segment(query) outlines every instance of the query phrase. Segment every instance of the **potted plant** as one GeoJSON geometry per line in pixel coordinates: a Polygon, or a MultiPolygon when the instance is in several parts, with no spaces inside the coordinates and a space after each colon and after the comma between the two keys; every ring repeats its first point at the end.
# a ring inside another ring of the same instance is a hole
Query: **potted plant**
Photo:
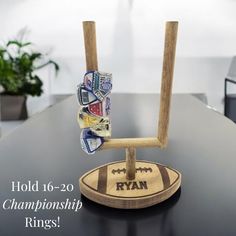
{"type": "Polygon", "coordinates": [[[36,74],[37,70],[45,67],[51,64],[54,66],[56,73],[59,69],[58,64],[53,61],[48,59],[46,61],[46,54],[43,54],[37,51],[34,51],[32,47],[32,43],[24,40],[21,34],[21,37],[15,40],[10,40],[4,45],[0,47],[0,85],[1,89],[0,94],[0,113],[1,120],[14,120],[25,119],[28,117],[27,112],[26,101],[28,95],[35,96],[40,96],[43,92],[43,88],[42,90],[43,83],[39,76],[36,74]]]}

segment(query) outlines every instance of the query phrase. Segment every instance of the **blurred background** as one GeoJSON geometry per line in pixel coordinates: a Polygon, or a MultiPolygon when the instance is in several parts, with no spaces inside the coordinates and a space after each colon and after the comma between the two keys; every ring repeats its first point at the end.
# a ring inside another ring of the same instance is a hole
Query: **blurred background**
{"type": "MultiPolygon", "coordinates": [[[[50,57],[60,65],[60,71],[57,78],[51,69],[44,69],[39,72],[44,82],[44,94],[41,99],[53,94],[71,94],[75,93],[76,86],[82,79],[85,69],[85,61],[82,28],[82,20],[96,20],[99,67],[100,71],[112,72],[114,81],[113,92],[138,93],[156,93],[160,91],[160,85],[164,39],[165,21],[179,21],[179,25],[173,91],[175,93],[195,93],[205,94],[209,105],[215,108],[219,112],[223,113],[224,81],[232,59],[236,52],[236,22],[235,18],[236,0],[199,0],[195,1],[183,0],[151,0],[147,1],[141,0],[85,0],[0,0],[1,41],[6,41],[24,27],[30,31],[29,38],[41,51],[50,52],[50,57]]],[[[28,98],[28,103],[30,103],[39,97],[28,98]]]]}

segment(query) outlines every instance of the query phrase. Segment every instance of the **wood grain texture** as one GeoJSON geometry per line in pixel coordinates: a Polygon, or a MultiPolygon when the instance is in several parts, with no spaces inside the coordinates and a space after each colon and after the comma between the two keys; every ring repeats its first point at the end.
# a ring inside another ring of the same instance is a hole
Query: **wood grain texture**
{"type": "Polygon", "coordinates": [[[96,41],[96,29],[95,22],[93,21],[84,21],[83,23],[84,41],[85,48],[86,62],[86,67],[87,71],[99,70],[98,69],[97,50],[96,41]]]}
{"type": "Polygon", "coordinates": [[[126,178],[127,180],[131,180],[135,179],[136,169],[136,149],[132,147],[128,147],[130,148],[126,148],[126,178]]]}
{"type": "Polygon", "coordinates": [[[97,189],[100,193],[104,193],[106,192],[107,178],[107,174],[106,176],[107,170],[107,166],[103,166],[103,167],[99,169],[98,176],[98,180],[97,189]]]}
{"type": "Polygon", "coordinates": [[[111,139],[107,139],[102,146],[101,149],[111,149],[120,148],[137,147],[144,147],[142,148],[149,147],[158,147],[162,148],[162,145],[159,140],[155,137],[148,137],[146,138],[129,138],[111,139]]]}
{"type": "Polygon", "coordinates": [[[158,131],[158,135],[157,135],[160,142],[165,146],[167,145],[168,135],[169,116],[170,110],[171,99],[172,87],[174,68],[175,56],[177,36],[178,24],[178,22],[167,22],[166,25],[165,37],[164,54],[162,74],[162,82],[161,86],[160,105],[159,114],[158,131]]]}
{"type": "Polygon", "coordinates": [[[136,161],[136,175],[134,180],[126,180],[126,161],[120,161],[107,164],[90,171],[82,176],[79,181],[81,193],[91,200],[103,205],[115,208],[130,209],[135,209],[148,207],[166,200],[176,192],[180,186],[181,182],[181,174],[177,171],[173,169],[156,163],[145,161],[136,161]],[[99,175],[100,169],[103,169],[103,174],[99,175]],[[100,191],[100,185],[104,185],[100,191]],[[102,179],[98,179],[100,175],[102,179]],[[104,172],[105,169],[108,172],[104,172]]]}

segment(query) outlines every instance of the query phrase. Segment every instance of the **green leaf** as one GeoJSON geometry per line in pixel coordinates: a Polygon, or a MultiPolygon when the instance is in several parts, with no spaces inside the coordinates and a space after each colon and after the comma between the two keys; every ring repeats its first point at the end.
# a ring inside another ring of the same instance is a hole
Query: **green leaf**
{"type": "Polygon", "coordinates": [[[19,40],[9,40],[5,47],[0,47],[0,84],[4,89],[4,93],[8,94],[17,95],[25,95],[40,96],[43,92],[43,82],[35,72],[36,70],[47,66],[51,64],[54,68],[57,73],[60,67],[55,61],[51,60],[46,61],[44,64],[40,64],[41,59],[44,59],[45,55],[39,52],[33,52],[25,48],[33,44],[30,42],[23,42],[23,37],[19,40]],[[18,47],[14,51],[13,49],[13,54],[10,45],[18,47]]]}
{"type": "Polygon", "coordinates": [[[36,75],[32,76],[30,76],[30,80],[23,84],[25,85],[22,87],[22,91],[27,94],[30,94],[32,96],[40,96],[42,93],[43,92],[42,87],[43,84],[40,78],[36,75]]]}
{"type": "Polygon", "coordinates": [[[0,53],[2,54],[6,52],[7,52],[7,50],[3,48],[0,48],[0,53]]]}
{"type": "Polygon", "coordinates": [[[30,58],[32,61],[36,59],[38,59],[42,57],[42,54],[40,53],[32,53],[30,56],[30,58]]]}
{"type": "Polygon", "coordinates": [[[56,72],[57,73],[58,72],[60,68],[58,64],[54,61],[53,60],[49,60],[49,61],[35,68],[37,70],[43,68],[48,65],[52,64],[53,65],[56,72]]]}
{"type": "Polygon", "coordinates": [[[23,43],[22,46],[23,47],[30,45],[32,45],[32,43],[30,42],[26,42],[28,43],[23,43]]]}
{"type": "Polygon", "coordinates": [[[59,66],[55,61],[51,60],[48,62],[53,65],[54,65],[54,66],[56,73],[59,71],[60,67],[59,66]]]}
{"type": "Polygon", "coordinates": [[[11,40],[13,41],[9,41],[7,44],[7,47],[11,45],[15,45],[19,47],[20,48],[25,47],[32,44],[31,42],[22,43],[21,41],[15,40],[11,40]]]}
{"type": "Polygon", "coordinates": [[[14,40],[13,41],[9,41],[7,44],[7,47],[11,45],[15,45],[19,47],[22,47],[22,43],[20,41],[14,40]]]}

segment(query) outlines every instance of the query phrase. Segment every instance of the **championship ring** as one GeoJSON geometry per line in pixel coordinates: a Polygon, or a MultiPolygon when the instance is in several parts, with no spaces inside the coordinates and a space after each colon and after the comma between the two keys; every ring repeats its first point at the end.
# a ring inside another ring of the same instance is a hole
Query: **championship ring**
{"type": "Polygon", "coordinates": [[[111,126],[109,118],[105,117],[101,119],[99,123],[92,125],[90,128],[95,134],[101,137],[105,137],[107,138],[111,136],[111,126]]]}
{"type": "MultiPolygon", "coordinates": [[[[84,128],[93,127],[94,125],[101,124],[105,124],[103,123],[109,124],[109,118],[107,117],[101,117],[95,116],[89,113],[88,109],[85,107],[84,107],[78,112],[77,116],[77,120],[79,124],[80,128],[84,128]]],[[[99,134],[97,135],[102,136],[104,135],[99,135],[99,134]]]]}
{"type": "Polygon", "coordinates": [[[103,101],[104,98],[111,92],[112,86],[112,75],[113,74],[109,73],[94,71],[90,71],[86,73],[84,77],[84,83],[85,87],[92,91],[95,96],[96,96],[98,100],[103,101]]]}
{"type": "Polygon", "coordinates": [[[77,92],[77,98],[80,105],[84,106],[94,102],[97,101],[97,97],[93,94],[91,90],[90,90],[82,84],[81,83],[78,87],[77,92]]]}
{"type": "Polygon", "coordinates": [[[103,102],[97,101],[88,105],[88,109],[90,113],[96,116],[108,116],[110,114],[111,104],[110,99],[111,98],[107,97],[102,101],[103,102]]]}
{"type": "Polygon", "coordinates": [[[103,138],[98,136],[94,133],[88,128],[86,128],[82,130],[81,135],[81,146],[84,151],[88,154],[94,154],[97,149],[103,144],[104,140],[103,138]]]}

